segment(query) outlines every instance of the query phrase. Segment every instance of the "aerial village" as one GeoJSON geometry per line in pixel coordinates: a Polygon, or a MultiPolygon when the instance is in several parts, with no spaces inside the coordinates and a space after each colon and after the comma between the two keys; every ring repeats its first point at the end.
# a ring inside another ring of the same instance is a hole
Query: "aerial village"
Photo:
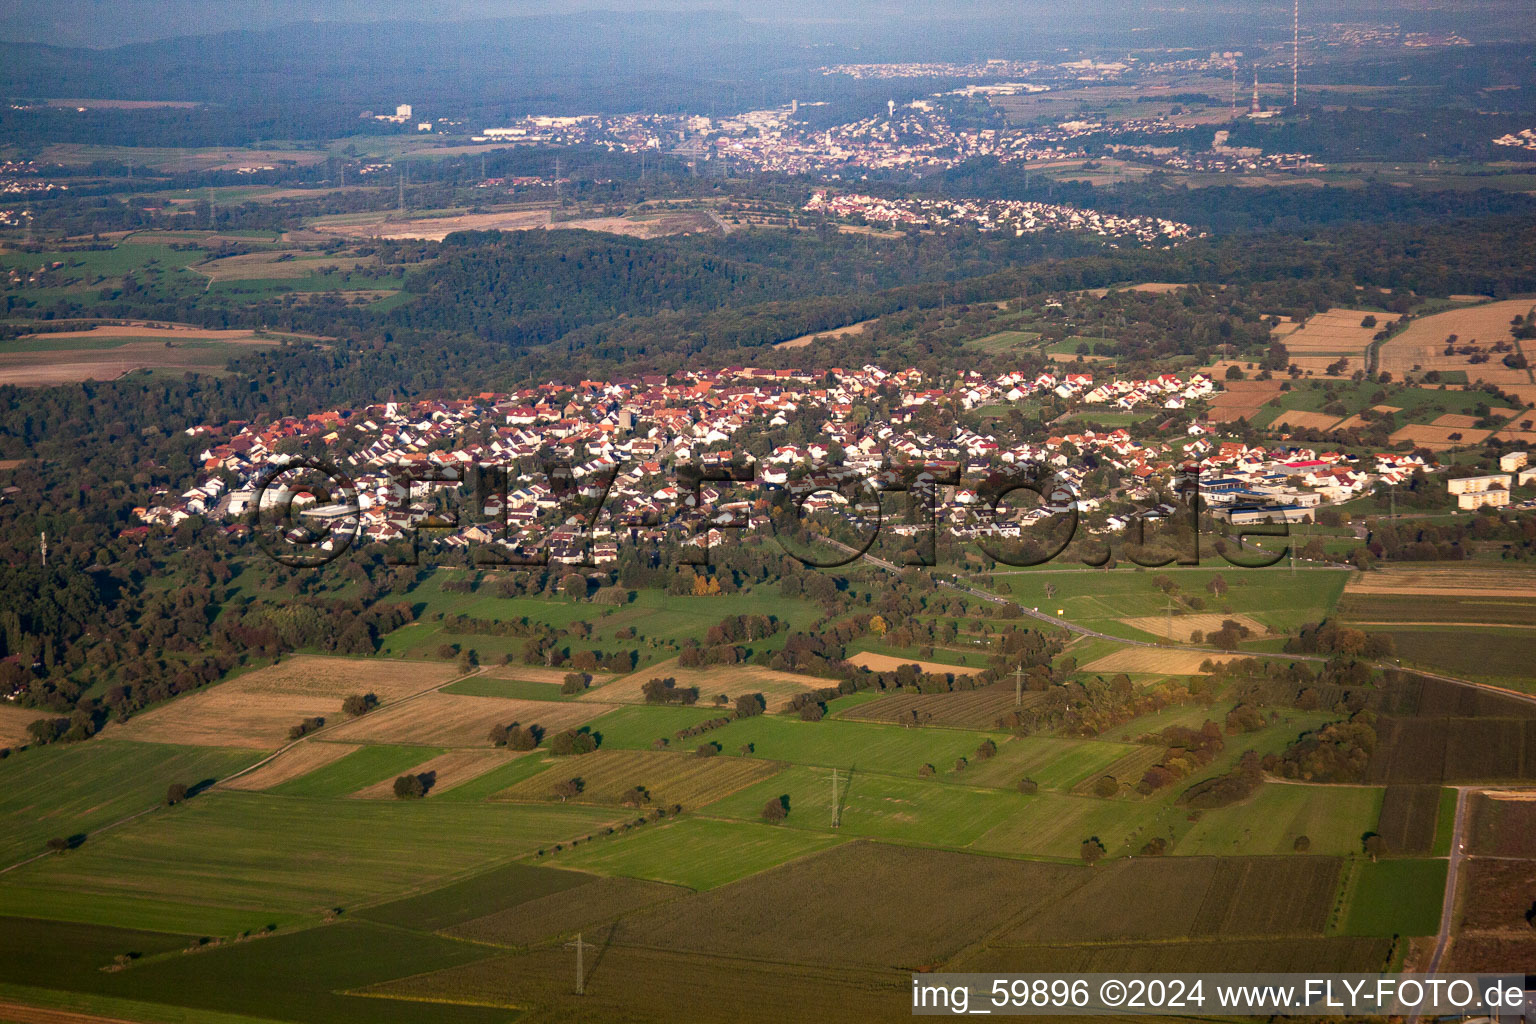
{"type": "Polygon", "coordinates": [[[1171,513],[1167,495],[1188,492],[1197,465],[1199,494],[1213,515],[1233,523],[1312,521],[1319,509],[1369,492],[1378,481],[1397,485],[1428,465],[1421,454],[1362,455],[1236,442],[1199,418],[1162,440],[1137,440],[1126,429],[1078,430],[1025,441],[954,427],[942,435],[930,429],[932,405],[964,412],[1049,395],[1083,409],[1168,411],[1172,415],[1219,392],[1219,383],[1202,373],[1096,381],[1086,373],[965,373],[945,382],[925,381],[915,368],[892,372],[868,364],[856,369],[799,370],[740,367],[569,385],[552,382],[506,394],[482,393],[460,400],[378,404],[256,424],[238,422],[192,427],[187,433],[204,441],[200,483],[136,511],[148,531],[200,517],[243,532],[251,515],[276,505],[369,543],[402,540],[424,520],[433,489],[457,488],[472,466],[510,466],[505,494],[433,536],[450,548],[515,540],[515,547],[540,547],[552,561],[591,564],[616,561],[623,542],[722,543],[726,528],[769,529],[767,494],[800,481],[803,513],[857,514],[837,482],[858,477],[877,490],[905,467],[934,473],[936,521],[962,539],[984,531],[1012,533],[1072,505],[1092,532],[1123,531],[1137,511],[1171,513]],[[1025,468],[1050,481],[1049,497],[1037,507],[1001,511],[984,497],[983,480],[1025,468]],[[301,460],[322,460],[338,468],[351,483],[346,499],[268,482],[301,460]],[[569,490],[602,499],[598,513],[575,518],[546,468],[552,463],[567,466],[569,490]],[[711,469],[695,487],[684,482],[684,467],[711,469]],[[1089,463],[1109,486],[1085,487],[1089,463]]]}

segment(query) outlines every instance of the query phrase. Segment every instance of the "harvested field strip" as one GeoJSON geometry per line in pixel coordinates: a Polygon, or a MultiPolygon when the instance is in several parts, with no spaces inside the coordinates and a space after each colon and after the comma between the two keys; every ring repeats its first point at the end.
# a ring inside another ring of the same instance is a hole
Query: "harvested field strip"
{"type": "MultiPolygon", "coordinates": [[[[466,749],[450,751],[408,768],[408,773],[429,776],[432,780],[427,792],[428,798],[448,791],[483,774],[508,763],[519,755],[514,752],[496,749],[466,749]]],[[[353,797],[369,799],[391,799],[394,795],[393,791],[394,777],[383,779],[352,794],[353,797]]]]}
{"type": "Polygon", "coordinates": [[[259,768],[221,783],[221,788],[255,791],[268,789],[297,778],[343,758],[359,748],[354,745],[313,741],[304,741],[284,750],[259,768]]]}
{"type": "Polygon", "coordinates": [[[1499,597],[1507,599],[1536,598],[1536,567],[1460,567],[1414,566],[1410,567],[1387,567],[1367,573],[1353,574],[1346,588],[1346,597],[1358,594],[1409,595],[1415,594],[1480,597],[1499,597]]]}
{"type": "Polygon", "coordinates": [[[32,741],[27,729],[28,725],[33,721],[41,718],[50,717],[47,712],[35,709],[17,707],[7,704],[0,704],[0,747],[17,747],[25,745],[32,741]]]}
{"type": "Polygon", "coordinates": [[[691,890],[667,884],[622,877],[597,877],[573,888],[519,903],[514,907],[451,926],[443,934],[476,942],[517,947],[531,945],[550,938],[593,927],[656,904],[688,895],[691,890]]]}
{"type": "Polygon", "coordinates": [[[664,807],[679,804],[692,811],[777,774],[783,766],[774,762],[738,757],[698,757],[691,753],[624,750],[601,750],[577,757],[555,758],[549,768],[496,794],[494,800],[559,801],[554,787],[571,779],[580,779],[583,787],[579,794],[569,798],[572,802],[618,805],[626,793],[640,786],[650,798],[646,803],[664,807]]]}
{"type": "Polygon", "coordinates": [[[894,671],[904,664],[916,664],[923,672],[941,675],[967,676],[975,673],[977,669],[937,662],[923,661],[865,651],[852,656],[848,660],[851,664],[877,671],[894,671]]]}
{"type": "Polygon", "coordinates": [[[770,711],[780,710],[790,697],[807,690],[837,685],[835,680],[802,675],[748,665],[683,668],[673,658],[590,690],[577,700],[585,702],[644,703],[643,685],[651,679],[673,677],[679,687],[698,687],[702,703],[722,692],[732,699],[743,694],[760,693],[765,697],[770,711]]]}
{"type": "Polygon", "coordinates": [[[374,692],[386,706],[349,725],[360,725],[390,712],[390,703],[445,683],[458,673],[452,666],[426,663],[395,663],[369,659],[299,656],[178,698],[132,718],[127,723],[109,726],[106,734],[126,739],[198,745],[273,749],[285,744],[291,727],[308,717],[321,717],[332,723],[342,720],[341,704],[348,695],[374,692]]]}
{"type": "Polygon", "coordinates": [[[387,779],[392,786],[394,778],[415,766],[444,753],[441,748],[408,746],[371,745],[354,749],[344,757],[301,776],[273,787],[268,791],[275,795],[314,797],[341,797],[387,779]]]}
{"type": "Polygon", "coordinates": [[[548,735],[582,724],[606,710],[606,706],[579,702],[538,701],[439,693],[432,693],[401,707],[373,712],[343,726],[330,735],[336,739],[385,743],[418,743],[445,746],[489,746],[492,726],[518,723],[525,727],[537,725],[548,735]]]}
{"type": "Polygon", "coordinates": [[[1082,667],[1082,671],[1098,673],[1133,672],[1176,675],[1197,674],[1205,661],[1216,663],[1240,659],[1243,655],[1167,649],[1128,647],[1105,656],[1082,667]]]}
{"type": "Polygon", "coordinates": [[[1250,629],[1257,638],[1265,635],[1265,626],[1247,615],[1239,614],[1201,613],[1178,616],[1144,616],[1121,619],[1125,624],[1149,634],[1166,639],[1171,626],[1174,639],[1187,643],[1195,631],[1207,634],[1220,630],[1224,621],[1230,619],[1250,629]]]}

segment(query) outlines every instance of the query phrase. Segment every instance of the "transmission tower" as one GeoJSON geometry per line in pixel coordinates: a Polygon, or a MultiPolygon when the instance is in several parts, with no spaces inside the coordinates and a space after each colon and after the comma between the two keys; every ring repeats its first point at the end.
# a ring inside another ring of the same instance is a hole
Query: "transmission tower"
{"type": "Polygon", "coordinates": [[[1022,707],[1022,689],[1023,677],[1022,666],[1017,666],[1015,672],[1015,707],[1022,707]]]}
{"type": "Polygon", "coordinates": [[[1293,90],[1292,105],[1294,109],[1298,104],[1299,60],[1299,0],[1293,0],[1293,90]]]}
{"type": "Polygon", "coordinates": [[[832,809],[831,828],[840,828],[839,778],[839,770],[835,768],[832,771],[832,809]]]}
{"type": "Polygon", "coordinates": [[[586,948],[596,948],[593,944],[585,943],[580,932],[574,941],[566,943],[564,948],[570,949],[574,948],[576,952],[576,981],[575,994],[584,995],[584,966],[583,953],[586,948]]]}

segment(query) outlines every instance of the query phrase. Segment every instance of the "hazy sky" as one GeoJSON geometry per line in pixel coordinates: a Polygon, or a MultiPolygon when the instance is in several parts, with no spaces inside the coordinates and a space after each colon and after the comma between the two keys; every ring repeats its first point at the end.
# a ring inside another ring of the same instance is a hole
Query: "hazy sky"
{"type": "MultiPolygon", "coordinates": [[[[176,36],[273,27],[291,22],[318,20],[352,22],[383,20],[439,21],[592,11],[727,11],[751,20],[821,27],[831,41],[855,41],[855,37],[888,38],[899,34],[905,21],[941,19],[961,23],[992,23],[1003,29],[1037,28],[1050,34],[1113,35],[1134,25],[1188,26],[1200,35],[1249,35],[1261,22],[1289,22],[1290,4],[1281,0],[834,0],[560,0],[441,0],[429,5],[416,0],[4,0],[0,5],[0,39],[82,46],[107,46],[176,36]]],[[[1528,0],[1303,0],[1304,19],[1413,21],[1428,16],[1449,20],[1469,11],[1495,8],[1532,9],[1528,0]]]]}

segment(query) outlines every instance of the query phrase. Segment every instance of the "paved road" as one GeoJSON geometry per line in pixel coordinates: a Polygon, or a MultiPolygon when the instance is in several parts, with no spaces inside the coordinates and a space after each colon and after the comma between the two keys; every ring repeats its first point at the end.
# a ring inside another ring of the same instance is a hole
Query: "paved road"
{"type": "Polygon", "coordinates": [[[1433,974],[1438,970],[1448,946],[1454,917],[1459,869],[1465,850],[1470,787],[1457,787],[1457,799],[1451,841],[1447,879],[1442,908],[1441,924],[1435,948],[1425,973],[1433,974]]]}

